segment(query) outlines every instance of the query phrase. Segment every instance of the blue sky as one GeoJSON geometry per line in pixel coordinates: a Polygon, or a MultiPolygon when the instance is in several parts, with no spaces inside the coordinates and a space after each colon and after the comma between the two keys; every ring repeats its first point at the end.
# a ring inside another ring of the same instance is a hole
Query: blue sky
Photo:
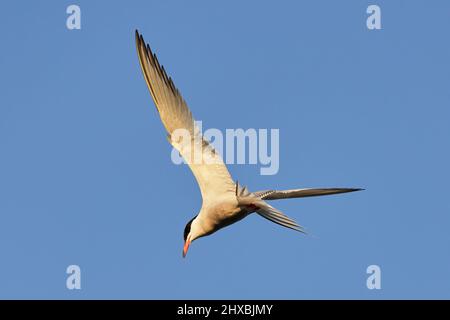
{"type": "Polygon", "coordinates": [[[271,299],[346,298],[450,298],[450,205],[448,201],[450,116],[450,45],[448,41],[450,2],[436,0],[431,7],[426,1],[315,1],[134,1],[130,2],[84,1],[9,2],[2,5],[0,70],[0,298],[84,298],[169,299],[266,298],[271,299]],[[328,197],[280,201],[273,204],[308,228],[313,235],[304,236],[254,216],[192,244],[187,259],[181,259],[183,226],[200,209],[201,197],[192,175],[186,166],[175,166],[170,159],[170,146],[145,84],[135,51],[134,30],[138,27],[174,79],[193,112],[206,128],[280,128],[280,170],[276,176],[260,176],[258,165],[230,165],[232,176],[251,189],[342,186],[367,188],[364,192],[328,197]],[[381,6],[382,30],[369,31],[366,26],[366,7],[372,3],[381,6]],[[66,7],[72,3],[81,6],[82,30],[66,29],[66,7]],[[66,289],[66,267],[72,264],[80,265],[82,290],[66,289]],[[366,267],[373,264],[381,266],[381,290],[366,289],[366,267]]]}

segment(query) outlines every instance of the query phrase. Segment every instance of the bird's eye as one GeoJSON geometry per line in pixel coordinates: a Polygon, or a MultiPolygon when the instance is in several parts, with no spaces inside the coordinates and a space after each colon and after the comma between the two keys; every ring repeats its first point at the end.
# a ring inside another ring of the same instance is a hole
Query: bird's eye
{"type": "Polygon", "coordinates": [[[184,231],[184,240],[185,242],[190,231],[190,223],[188,223],[185,228],[184,231]]]}
{"type": "Polygon", "coordinates": [[[186,225],[184,231],[184,241],[186,241],[188,235],[189,235],[191,228],[192,221],[196,218],[195,217],[191,219],[186,225]]]}

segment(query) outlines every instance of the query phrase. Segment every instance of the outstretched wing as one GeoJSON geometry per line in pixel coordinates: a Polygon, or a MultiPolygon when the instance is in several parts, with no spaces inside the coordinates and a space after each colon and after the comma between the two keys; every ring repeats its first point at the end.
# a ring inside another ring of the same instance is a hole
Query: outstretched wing
{"type": "Polygon", "coordinates": [[[234,195],[234,184],[230,174],[225,165],[221,157],[215,151],[207,140],[203,139],[199,129],[195,124],[192,114],[183,98],[170,77],[168,77],[165,70],[159,63],[155,54],[153,54],[149,46],[145,44],[143,37],[136,31],[136,43],[140,64],[151,95],[158,111],[162,122],[168,133],[169,142],[177,149],[188,164],[194,175],[200,188],[203,200],[208,201],[219,196],[226,194],[234,195]]]}
{"type": "Polygon", "coordinates": [[[282,191],[274,190],[270,190],[254,192],[254,195],[259,197],[263,200],[272,200],[292,198],[308,197],[317,196],[329,195],[343,193],[358,191],[363,190],[358,188],[305,188],[307,189],[302,189],[280,190],[282,191]]]}

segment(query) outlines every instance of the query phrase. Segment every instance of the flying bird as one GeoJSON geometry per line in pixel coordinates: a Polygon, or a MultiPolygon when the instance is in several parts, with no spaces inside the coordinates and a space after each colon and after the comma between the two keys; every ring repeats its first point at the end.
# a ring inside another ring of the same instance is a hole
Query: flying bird
{"type": "Polygon", "coordinates": [[[270,190],[251,192],[245,187],[234,181],[222,159],[207,140],[203,138],[185,101],[164,68],[158,61],[156,56],[145,42],[142,35],[136,30],[135,34],[137,51],[142,71],[148,87],[163,124],[168,134],[168,140],[187,162],[199,186],[202,198],[202,205],[199,213],[186,224],[184,231],[184,238],[183,257],[186,256],[189,246],[194,240],[211,234],[244,218],[255,212],[260,216],[284,227],[305,233],[305,229],[288,216],[270,205],[266,201],[282,199],[318,196],[344,193],[362,190],[358,188],[309,188],[286,190],[270,190]],[[181,129],[188,133],[189,139],[182,139],[175,133],[181,129]],[[201,155],[200,160],[193,161],[193,157],[197,154],[201,155]]]}

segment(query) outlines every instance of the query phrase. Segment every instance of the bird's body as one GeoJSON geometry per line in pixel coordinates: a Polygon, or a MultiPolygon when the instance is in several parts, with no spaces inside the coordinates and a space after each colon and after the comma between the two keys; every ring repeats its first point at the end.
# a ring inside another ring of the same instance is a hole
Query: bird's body
{"type": "Polygon", "coordinates": [[[162,122],[168,133],[168,139],[174,148],[178,150],[188,164],[195,177],[200,188],[203,201],[200,212],[187,224],[184,233],[185,244],[183,254],[185,256],[191,241],[211,234],[244,218],[254,212],[267,219],[282,226],[302,232],[305,230],[293,220],[280,211],[269,205],[266,201],[279,199],[318,196],[356,191],[362,189],[344,188],[298,189],[279,191],[273,190],[250,192],[233,180],[221,157],[217,153],[206,139],[202,136],[186,103],[172,81],[158,61],[156,55],[152,53],[150,47],[146,45],[142,36],[136,30],[136,46],[142,70],[150,92],[159,113],[162,122]]]}
{"type": "Polygon", "coordinates": [[[222,228],[234,223],[242,219],[247,215],[245,209],[240,208],[238,203],[236,199],[228,198],[224,198],[222,199],[218,199],[214,203],[210,203],[202,206],[201,210],[198,216],[200,224],[204,231],[204,236],[209,235],[217,231],[222,228]]]}

